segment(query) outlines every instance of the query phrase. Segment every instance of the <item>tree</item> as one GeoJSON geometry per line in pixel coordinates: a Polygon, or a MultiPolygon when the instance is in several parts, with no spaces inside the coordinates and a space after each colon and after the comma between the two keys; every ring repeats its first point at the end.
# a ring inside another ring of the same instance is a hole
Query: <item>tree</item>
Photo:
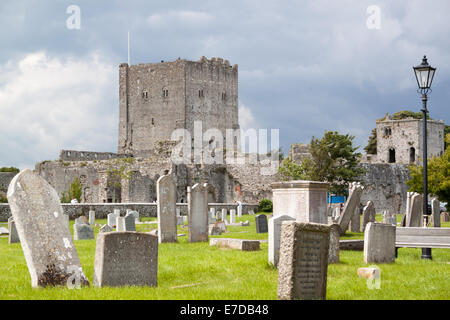
{"type": "Polygon", "coordinates": [[[342,135],[335,131],[326,131],[322,139],[312,138],[310,146],[311,157],[304,158],[300,166],[288,158],[283,161],[279,169],[280,174],[284,180],[294,179],[302,179],[316,181],[325,181],[330,183],[330,192],[342,195],[346,193],[349,183],[357,180],[365,171],[358,166],[361,154],[356,151],[358,147],[353,147],[354,136],[346,135],[342,135]]]}
{"type": "Polygon", "coordinates": [[[62,192],[61,197],[61,202],[64,203],[70,203],[70,201],[74,198],[76,198],[78,202],[81,202],[82,188],[81,184],[78,177],[76,177],[71,184],[68,191],[66,191],[62,192]]]}
{"type": "MultiPolygon", "coordinates": [[[[450,127],[449,125],[445,125],[444,128],[444,137],[447,137],[448,134],[450,134],[450,127]]],[[[448,145],[449,147],[450,142],[447,141],[447,139],[445,139],[444,149],[447,149],[448,145]]]]}
{"type": "Polygon", "coordinates": [[[375,127],[371,132],[371,136],[370,134],[369,139],[367,146],[363,149],[365,150],[367,154],[373,154],[373,155],[377,154],[377,131],[375,127]]]}
{"type": "MultiPolygon", "coordinates": [[[[437,196],[440,201],[447,202],[447,209],[450,209],[450,148],[447,148],[442,156],[438,157],[437,156],[428,161],[427,171],[428,179],[428,190],[430,194],[437,196]]],[[[409,191],[414,192],[423,193],[423,166],[413,164],[409,166],[411,179],[405,183],[410,187],[409,191]]],[[[446,143],[450,143],[450,134],[446,134],[446,143]]]]}

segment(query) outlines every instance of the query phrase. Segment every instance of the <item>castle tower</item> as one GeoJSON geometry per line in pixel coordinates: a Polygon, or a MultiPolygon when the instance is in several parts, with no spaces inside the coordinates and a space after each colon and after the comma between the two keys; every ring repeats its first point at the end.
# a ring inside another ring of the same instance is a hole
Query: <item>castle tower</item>
{"type": "Polygon", "coordinates": [[[238,129],[238,65],[230,66],[228,61],[220,58],[207,59],[203,57],[198,61],[189,61],[179,59],[175,61],[134,65],[124,63],[119,66],[119,138],[118,153],[129,153],[137,155],[144,155],[157,148],[159,142],[171,140],[172,132],[176,129],[187,129],[193,138],[194,121],[202,121],[202,132],[215,127],[220,130],[225,138],[227,129],[238,129]]]}
{"type": "MultiPolygon", "coordinates": [[[[398,163],[400,164],[421,163],[420,159],[423,152],[423,126],[422,119],[415,119],[411,118],[399,120],[391,120],[387,114],[385,119],[377,120],[376,124],[377,136],[377,162],[386,163],[398,163]]],[[[444,151],[444,122],[441,120],[427,120],[427,146],[428,158],[442,155],[444,151]]]]}

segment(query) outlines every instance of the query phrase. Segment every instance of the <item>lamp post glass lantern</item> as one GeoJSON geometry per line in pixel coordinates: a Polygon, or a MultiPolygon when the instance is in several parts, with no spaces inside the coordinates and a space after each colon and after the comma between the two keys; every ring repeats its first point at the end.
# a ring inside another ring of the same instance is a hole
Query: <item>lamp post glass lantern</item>
{"type": "MultiPolygon", "coordinates": [[[[427,216],[426,222],[430,221],[429,220],[428,203],[427,180],[427,132],[427,95],[430,90],[431,86],[435,73],[436,69],[432,67],[428,64],[426,56],[424,56],[421,64],[413,68],[419,89],[418,90],[422,95],[423,110],[421,110],[423,113],[423,214],[427,216]]],[[[422,248],[422,259],[432,259],[432,253],[431,248],[422,248]]]]}

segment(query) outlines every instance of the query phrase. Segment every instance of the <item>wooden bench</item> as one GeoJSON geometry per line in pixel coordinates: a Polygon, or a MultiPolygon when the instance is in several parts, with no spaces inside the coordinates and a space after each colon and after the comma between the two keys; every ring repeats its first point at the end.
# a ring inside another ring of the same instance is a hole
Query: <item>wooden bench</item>
{"type": "Polygon", "coordinates": [[[396,258],[397,254],[398,248],[406,247],[413,248],[450,248],[450,228],[434,228],[412,227],[397,227],[396,230],[396,238],[395,242],[396,252],[396,258]]]}

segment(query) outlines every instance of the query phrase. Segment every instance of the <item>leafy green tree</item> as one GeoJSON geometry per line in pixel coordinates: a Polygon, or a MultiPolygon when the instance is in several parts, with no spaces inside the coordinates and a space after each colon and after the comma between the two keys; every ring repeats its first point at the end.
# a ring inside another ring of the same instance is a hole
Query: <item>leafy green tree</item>
{"type": "Polygon", "coordinates": [[[82,190],[82,186],[80,182],[78,177],[76,177],[71,184],[68,191],[65,191],[61,193],[61,202],[64,203],[70,203],[70,201],[74,198],[76,198],[78,202],[81,202],[82,190]]]}
{"type": "MultiPolygon", "coordinates": [[[[447,202],[447,209],[450,210],[450,148],[447,148],[442,156],[433,158],[428,161],[427,169],[428,181],[428,190],[430,194],[437,196],[440,201],[447,202]]],[[[409,166],[411,179],[405,183],[410,187],[409,191],[414,192],[423,193],[423,166],[413,164],[409,166]]],[[[450,134],[446,134],[446,142],[450,144],[450,134]]]]}
{"type": "Polygon", "coordinates": [[[265,199],[261,199],[258,205],[258,211],[261,212],[272,212],[273,210],[273,204],[271,200],[269,199],[267,199],[263,198],[265,199]]]}
{"type": "Polygon", "coordinates": [[[21,171],[18,168],[14,167],[1,167],[0,170],[0,172],[15,172],[17,173],[21,171]]]}
{"type": "MultiPolygon", "coordinates": [[[[450,134],[450,127],[449,125],[445,125],[444,128],[444,137],[447,137],[448,134],[450,134]]],[[[447,149],[448,145],[449,147],[450,142],[447,141],[447,139],[445,139],[445,147],[443,148],[447,149]]]]}
{"type": "Polygon", "coordinates": [[[375,127],[371,132],[371,136],[370,134],[369,139],[367,146],[363,149],[365,150],[367,154],[377,154],[377,131],[375,127]]]}
{"type": "Polygon", "coordinates": [[[335,131],[326,131],[322,139],[312,138],[310,146],[311,157],[305,157],[300,165],[297,164],[290,159],[283,161],[279,169],[280,174],[284,180],[289,180],[302,179],[316,181],[325,181],[330,183],[330,192],[337,194],[345,194],[348,188],[348,183],[355,181],[364,173],[364,170],[358,166],[361,154],[356,151],[358,147],[353,147],[354,136],[346,135],[342,135],[335,131]]]}

